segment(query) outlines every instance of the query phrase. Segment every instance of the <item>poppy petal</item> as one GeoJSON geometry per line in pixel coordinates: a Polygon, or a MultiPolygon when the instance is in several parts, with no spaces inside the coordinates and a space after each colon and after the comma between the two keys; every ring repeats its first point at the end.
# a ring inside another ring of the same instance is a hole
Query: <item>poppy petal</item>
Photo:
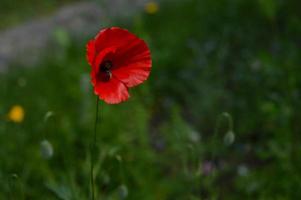
{"type": "Polygon", "coordinates": [[[107,59],[111,60],[112,58],[112,57],[116,51],[116,47],[110,47],[108,48],[107,48],[103,50],[99,53],[95,59],[93,64],[94,68],[98,73],[99,67],[104,60],[107,59]]]}
{"type": "Polygon", "coordinates": [[[86,46],[87,52],[87,57],[88,63],[92,66],[95,56],[96,52],[95,51],[95,42],[94,40],[90,40],[87,44],[86,46]]]}
{"type": "Polygon", "coordinates": [[[100,31],[95,38],[95,41],[96,51],[99,52],[108,47],[116,46],[117,47],[126,45],[128,41],[135,40],[137,37],[133,34],[128,31],[127,30],[116,27],[110,27],[112,28],[107,28],[100,31]]]}
{"type": "Polygon", "coordinates": [[[137,39],[136,40],[117,50],[114,59],[114,63],[116,67],[112,69],[113,75],[123,82],[124,82],[127,87],[132,87],[140,84],[147,79],[150,73],[151,67],[151,59],[150,52],[147,46],[143,40],[137,39]]]}
{"type": "Polygon", "coordinates": [[[105,82],[98,81],[94,89],[95,94],[99,96],[99,98],[105,101],[106,103],[111,104],[117,104],[127,100],[130,96],[128,92],[128,88],[120,81],[114,77],[112,77],[111,81],[105,82]]]}
{"type": "Polygon", "coordinates": [[[117,27],[112,27],[100,31],[94,40],[89,41],[87,45],[87,60],[92,67],[91,72],[91,81],[94,87],[94,93],[99,96],[99,98],[110,104],[117,104],[127,100],[129,96],[128,88],[138,85],[147,79],[150,73],[152,63],[149,49],[144,41],[128,31],[117,27]]]}
{"type": "Polygon", "coordinates": [[[116,50],[116,48],[112,47],[111,48],[107,48],[100,52],[94,60],[92,64],[91,79],[92,84],[95,85],[96,83],[96,81],[97,77],[96,77],[99,71],[99,67],[105,58],[113,56],[112,55],[116,50]]]}

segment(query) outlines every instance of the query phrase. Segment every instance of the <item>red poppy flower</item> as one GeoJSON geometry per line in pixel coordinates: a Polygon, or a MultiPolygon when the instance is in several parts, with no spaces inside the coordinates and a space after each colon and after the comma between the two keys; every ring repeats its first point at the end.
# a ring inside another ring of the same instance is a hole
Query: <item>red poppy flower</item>
{"type": "Polygon", "coordinates": [[[148,78],[151,68],[151,60],[150,51],[145,42],[133,34],[126,30],[116,27],[102,29],[94,39],[89,41],[87,45],[87,59],[92,68],[91,73],[91,82],[94,87],[94,93],[99,96],[99,98],[110,104],[116,104],[125,101],[129,98],[128,88],[130,88],[140,84],[148,78]]]}

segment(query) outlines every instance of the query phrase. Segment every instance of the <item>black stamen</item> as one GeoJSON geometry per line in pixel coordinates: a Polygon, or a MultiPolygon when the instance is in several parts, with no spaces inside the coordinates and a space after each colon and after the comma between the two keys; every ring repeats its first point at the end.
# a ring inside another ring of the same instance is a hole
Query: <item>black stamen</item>
{"type": "Polygon", "coordinates": [[[100,68],[102,69],[100,70],[104,72],[111,69],[113,64],[112,65],[112,61],[107,60],[107,61],[102,62],[100,68]]]}
{"type": "Polygon", "coordinates": [[[100,66],[100,70],[98,74],[98,76],[103,82],[107,82],[108,81],[112,78],[112,74],[110,69],[111,69],[113,65],[112,62],[113,61],[107,60],[103,62],[102,62],[100,66]]]}

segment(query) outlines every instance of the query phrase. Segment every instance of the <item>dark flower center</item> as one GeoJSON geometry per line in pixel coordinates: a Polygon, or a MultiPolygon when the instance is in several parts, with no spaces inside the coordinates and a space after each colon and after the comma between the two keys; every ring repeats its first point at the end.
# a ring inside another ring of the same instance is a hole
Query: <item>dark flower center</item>
{"type": "Polygon", "coordinates": [[[112,61],[108,60],[104,61],[103,61],[100,66],[101,71],[104,71],[102,72],[107,71],[111,69],[113,65],[112,61]]]}
{"type": "Polygon", "coordinates": [[[101,81],[106,82],[107,82],[112,78],[112,74],[110,69],[111,69],[113,65],[112,61],[108,60],[104,61],[103,61],[100,66],[100,69],[98,73],[98,77],[101,81]]]}

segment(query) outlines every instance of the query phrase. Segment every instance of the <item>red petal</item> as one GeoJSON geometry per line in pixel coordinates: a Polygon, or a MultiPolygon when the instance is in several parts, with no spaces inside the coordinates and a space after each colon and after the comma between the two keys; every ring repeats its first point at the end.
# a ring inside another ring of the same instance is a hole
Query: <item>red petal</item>
{"type": "Polygon", "coordinates": [[[136,40],[130,42],[124,46],[118,49],[114,57],[114,65],[116,65],[116,68],[113,68],[112,71],[113,75],[123,82],[124,82],[127,87],[132,87],[140,84],[147,79],[150,73],[151,67],[151,58],[149,49],[144,41],[137,38],[136,40]]]}
{"type": "Polygon", "coordinates": [[[108,48],[107,48],[103,50],[99,53],[94,61],[93,65],[98,72],[99,68],[99,67],[102,62],[106,59],[112,60],[112,58],[116,51],[116,47],[110,47],[108,48]]]}
{"type": "Polygon", "coordinates": [[[128,88],[122,82],[117,79],[113,77],[110,81],[106,82],[104,82],[98,81],[94,89],[95,94],[99,96],[99,98],[105,101],[106,103],[111,104],[117,104],[127,100],[129,97],[128,88]]]}
{"type": "Polygon", "coordinates": [[[96,54],[95,49],[95,42],[94,40],[90,40],[87,44],[86,46],[87,52],[87,58],[88,62],[92,67],[92,64],[94,60],[96,54]]]}
{"type": "Polygon", "coordinates": [[[107,48],[100,52],[94,60],[93,64],[92,62],[91,80],[92,84],[95,85],[96,83],[97,77],[96,77],[99,71],[99,67],[103,60],[109,57],[109,58],[115,53],[116,49],[115,47],[110,47],[112,48],[107,48]]]}
{"type": "Polygon", "coordinates": [[[113,27],[111,28],[107,28],[100,31],[96,37],[95,40],[96,51],[98,52],[108,47],[117,46],[115,47],[123,46],[129,42],[127,41],[135,40],[137,37],[129,32],[129,31],[117,27],[113,27]]]}
{"type": "Polygon", "coordinates": [[[145,42],[126,30],[116,27],[105,29],[99,32],[94,41],[90,41],[87,45],[87,55],[88,61],[92,67],[91,77],[94,87],[94,91],[99,97],[101,99],[110,104],[116,104],[126,100],[129,98],[128,87],[132,87],[141,83],[149,77],[151,65],[151,59],[150,52],[145,42]],[[97,77],[100,65],[106,59],[112,61],[113,65],[111,69],[111,72],[113,76],[109,81],[102,81],[97,77]]]}

